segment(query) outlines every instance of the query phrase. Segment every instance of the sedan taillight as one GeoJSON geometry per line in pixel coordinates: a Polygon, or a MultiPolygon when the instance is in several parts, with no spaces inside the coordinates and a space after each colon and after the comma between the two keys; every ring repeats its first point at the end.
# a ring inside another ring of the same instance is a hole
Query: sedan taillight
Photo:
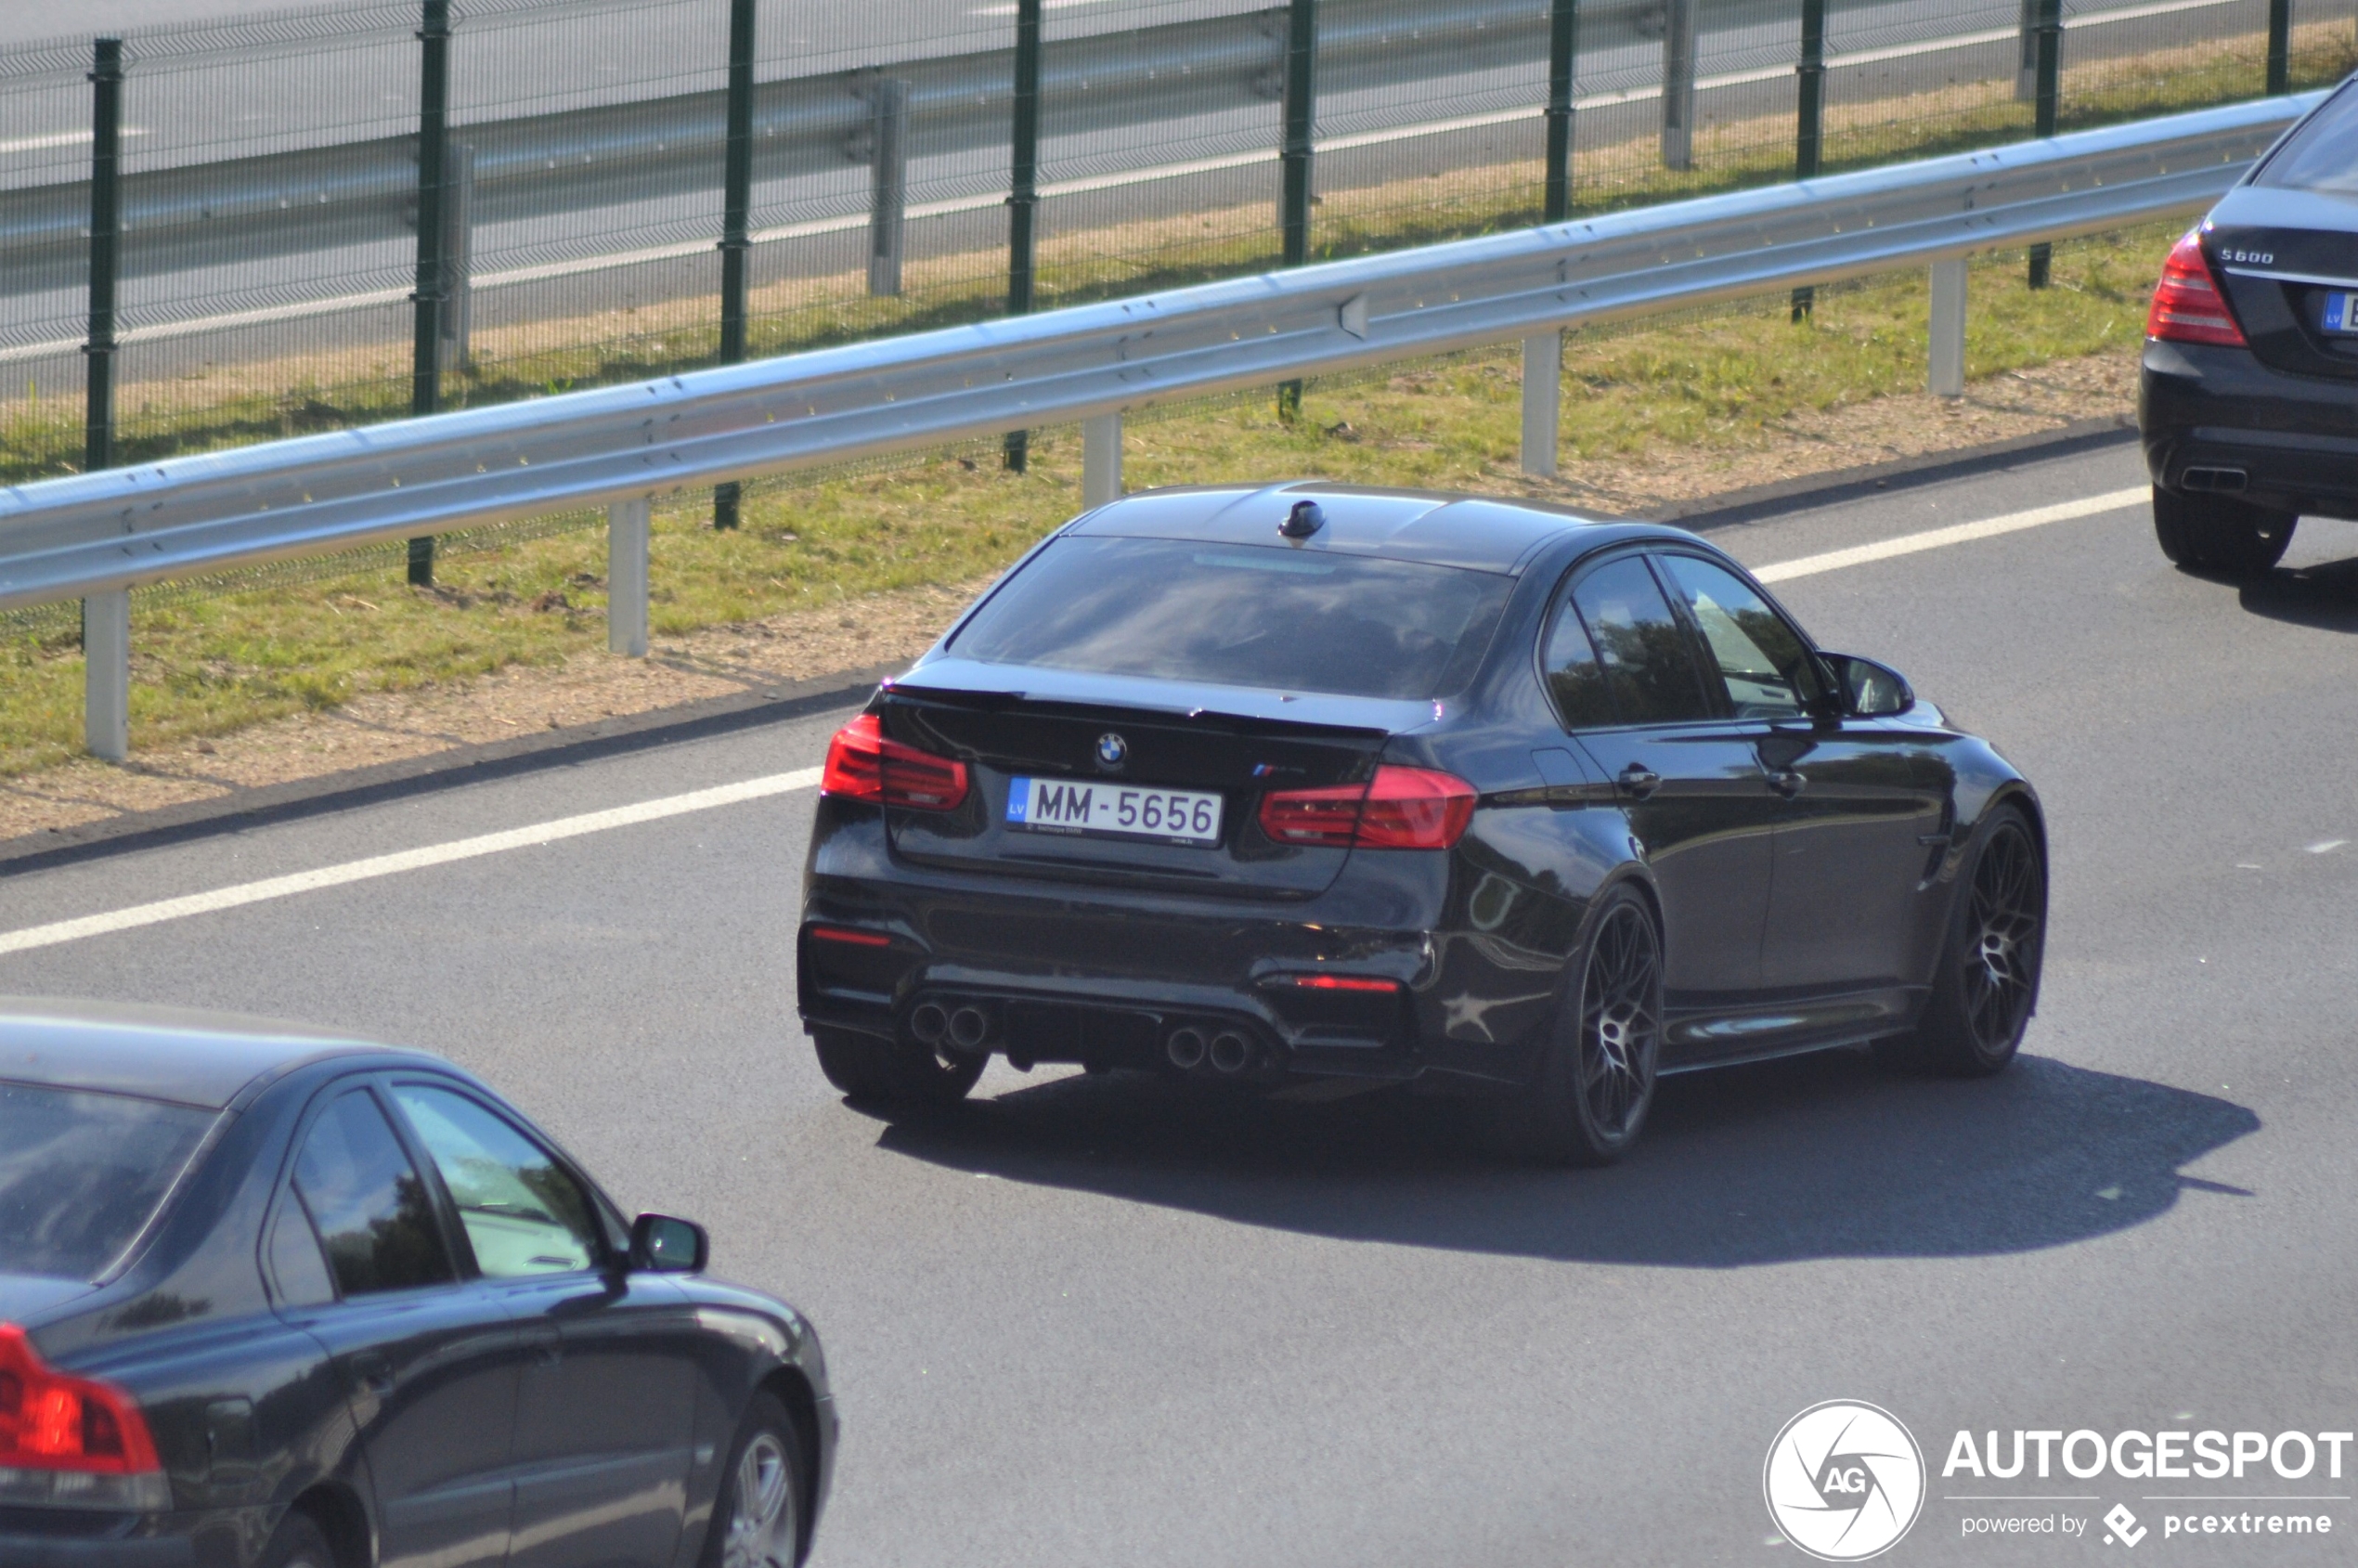
{"type": "Polygon", "coordinates": [[[2183,236],[2169,253],[2150,306],[2145,333],[2151,338],[2164,341],[2241,347],[2248,345],[2207,262],[2196,228],[2183,236]]]}
{"type": "Polygon", "coordinates": [[[906,809],[940,811],[952,810],[965,800],[969,775],[965,763],[937,756],[883,736],[877,716],[862,714],[832,737],[821,784],[823,794],[906,809]]]}
{"type": "Polygon", "coordinates": [[[109,1383],[54,1371],[45,1364],[21,1328],[0,1323],[0,1503],[150,1510],[170,1506],[170,1495],[145,1418],[130,1396],[109,1383]]]}
{"type": "Polygon", "coordinates": [[[1306,846],[1399,849],[1448,849],[1461,837],[1476,806],[1477,793],[1468,782],[1440,771],[1388,765],[1380,767],[1369,784],[1271,793],[1263,797],[1258,819],[1264,834],[1275,842],[1306,846]]]}

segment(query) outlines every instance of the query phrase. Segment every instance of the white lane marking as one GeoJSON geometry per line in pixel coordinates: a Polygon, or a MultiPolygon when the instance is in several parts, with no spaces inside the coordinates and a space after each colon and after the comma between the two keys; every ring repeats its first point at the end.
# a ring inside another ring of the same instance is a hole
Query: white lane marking
{"type": "Polygon", "coordinates": [[[511,850],[815,787],[823,770],[813,767],[580,815],[58,922],[0,933],[0,954],[6,954],[511,850]]]}
{"type": "Polygon", "coordinates": [[[2346,845],[2349,841],[2345,839],[2335,838],[2322,841],[2306,847],[2308,852],[2318,855],[2329,853],[2346,845]]]}
{"type": "Polygon", "coordinates": [[[1951,525],[1755,568],[1753,575],[1764,584],[1784,581],[2127,508],[2149,500],[2150,488],[2143,486],[1975,522],[1951,525]]]}

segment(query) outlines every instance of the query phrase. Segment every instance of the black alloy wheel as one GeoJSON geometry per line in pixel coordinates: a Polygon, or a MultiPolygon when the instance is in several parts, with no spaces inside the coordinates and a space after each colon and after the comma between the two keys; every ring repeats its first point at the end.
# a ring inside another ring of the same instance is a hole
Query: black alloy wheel
{"type": "Polygon", "coordinates": [[[739,1428],[715,1503],[701,1561],[701,1568],[794,1568],[798,1560],[806,1505],[807,1478],[798,1435],[787,1412],[776,1397],[767,1392],[756,1393],[739,1428]]]}
{"type": "Polygon", "coordinates": [[[2299,519],[2295,515],[2225,498],[2180,495],[2156,486],[2152,492],[2156,537],[2165,555],[2175,564],[2193,570],[2216,572],[2238,577],[2256,577],[2271,570],[2287,551],[2299,519]]]}
{"type": "Polygon", "coordinates": [[[919,1103],[951,1103],[963,1099],[981,1075],[988,1059],[984,1056],[939,1052],[911,1042],[888,1040],[843,1030],[814,1028],[810,1031],[823,1073],[839,1092],[854,1099],[919,1103]]]}
{"type": "Polygon", "coordinates": [[[1592,914],[1587,936],[1567,973],[1564,991],[1532,1094],[1519,1097],[1509,1113],[1510,1140],[1524,1155],[1550,1163],[1597,1167],[1617,1160],[1638,1139],[1653,1099],[1662,1033],[1662,956],[1660,936],[1645,899],[1624,884],[1601,893],[1592,914]]]}
{"type": "Polygon", "coordinates": [[[2037,841],[2019,809],[2002,806],[1983,832],[1924,1017],[1914,1033],[1883,1051],[1887,1059],[1961,1076],[1986,1076],[2002,1070],[2015,1055],[2035,1006],[2043,958],[2047,892],[2044,862],[2037,841]]]}

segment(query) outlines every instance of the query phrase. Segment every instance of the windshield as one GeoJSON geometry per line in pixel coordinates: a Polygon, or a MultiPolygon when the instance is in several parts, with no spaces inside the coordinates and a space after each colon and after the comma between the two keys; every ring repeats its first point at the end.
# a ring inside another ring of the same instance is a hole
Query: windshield
{"type": "Polygon", "coordinates": [[[1152,538],[1069,537],[1055,540],[995,593],[952,642],[956,655],[982,661],[1259,688],[1418,700],[1450,694],[1472,677],[1512,583],[1506,576],[1460,568],[1278,547],[1219,546],[1152,538]]]}
{"type": "Polygon", "coordinates": [[[2347,197],[2358,195],[2358,89],[2344,87],[2301,123],[2254,177],[2254,185],[2347,197]]]}
{"type": "Polygon", "coordinates": [[[0,1082],[0,1271],[90,1280],[119,1257],[149,1219],[201,1140],[216,1112],[127,1096],[0,1082]]]}

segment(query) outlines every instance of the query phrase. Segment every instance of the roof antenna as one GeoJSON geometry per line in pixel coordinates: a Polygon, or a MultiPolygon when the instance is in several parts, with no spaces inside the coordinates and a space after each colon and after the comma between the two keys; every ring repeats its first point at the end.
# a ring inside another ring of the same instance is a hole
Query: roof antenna
{"type": "Polygon", "coordinates": [[[1285,520],[1279,524],[1277,531],[1284,537],[1292,539],[1306,539],[1322,528],[1326,522],[1322,510],[1314,500],[1301,500],[1294,503],[1285,520]]]}

